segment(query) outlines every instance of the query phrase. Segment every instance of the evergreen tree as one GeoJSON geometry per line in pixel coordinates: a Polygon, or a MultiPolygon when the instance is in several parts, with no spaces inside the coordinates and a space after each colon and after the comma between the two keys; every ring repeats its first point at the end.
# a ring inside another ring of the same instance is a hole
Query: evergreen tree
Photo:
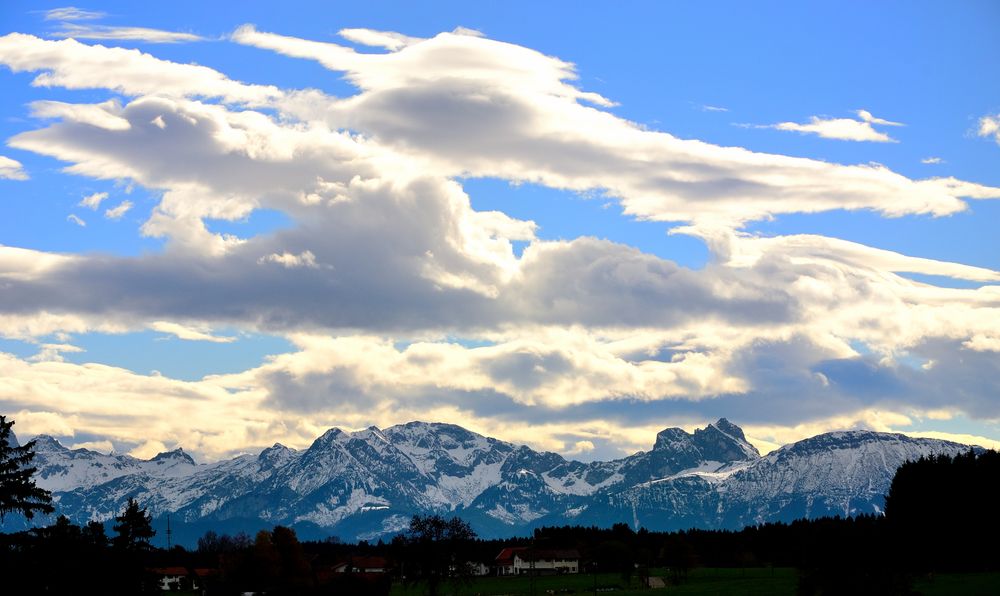
{"type": "Polygon", "coordinates": [[[113,530],[118,534],[113,540],[114,546],[127,550],[149,550],[150,542],[155,533],[151,526],[152,516],[146,513],[146,509],[140,508],[135,498],[130,498],[122,515],[116,517],[117,524],[113,525],[113,530]]]}
{"type": "Polygon", "coordinates": [[[89,521],[86,526],[80,530],[87,544],[97,548],[105,548],[108,542],[103,522],[95,521],[89,521]]]}
{"type": "Polygon", "coordinates": [[[30,465],[34,457],[34,440],[22,446],[16,446],[12,443],[14,438],[11,428],[14,424],[13,420],[8,422],[5,416],[0,416],[0,522],[4,520],[4,515],[11,512],[19,512],[29,519],[33,518],[35,512],[50,513],[55,509],[50,505],[51,497],[49,492],[36,486],[32,476],[38,469],[30,465]]]}

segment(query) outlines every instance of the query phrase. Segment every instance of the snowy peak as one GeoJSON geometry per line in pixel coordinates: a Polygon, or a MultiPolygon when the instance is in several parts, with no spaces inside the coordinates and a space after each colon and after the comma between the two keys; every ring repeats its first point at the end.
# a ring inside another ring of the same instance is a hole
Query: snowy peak
{"type": "Polygon", "coordinates": [[[439,449],[448,451],[456,449],[473,449],[477,447],[485,447],[492,440],[456,425],[441,423],[429,423],[417,421],[395,426],[386,429],[385,434],[393,443],[410,445],[416,448],[432,450],[439,449]]]}
{"type": "Polygon", "coordinates": [[[269,467],[273,467],[281,465],[288,462],[291,457],[298,452],[279,443],[275,443],[273,446],[264,450],[259,454],[258,459],[262,465],[269,467]]]}
{"type": "Polygon", "coordinates": [[[700,451],[704,460],[725,462],[750,461],[760,457],[759,451],[753,446],[747,442],[742,429],[724,418],[702,429],[695,430],[693,437],[693,442],[700,451]]]}
{"type": "Polygon", "coordinates": [[[676,427],[672,427],[663,430],[658,433],[653,448],[654,451],[659,450],[673,450],[679,447],[684,448],[690,444],[691,435],[682,429],[676,427]]]}
{"type": "Polygon", "coordinates": [[[178,447],[177,449],[170,451],[159,453],[150,460],[152,462],[157,462],[161,464],[177,464],[179,463],[193,466],[197,464],[191,456],[184,452],[182,448],[178,447]]]}
{"type": "Polygon", "coordinates": [[[343,441],[347,435],[344,431],[338,428],[331,428],[325,432],[312,443],[308,449],[310,451],[316,449],[322,449],[326,448],[332,444],[338,442],[343,441]]]}
{"type": "Polygon", "coordinates": [[[749,461],[761,457],[757,449],[747,442],[742,429],[724,418],[701,429],[696,429],[693,434],[676,427],[668,428],[658,433],[650,457],[669,454],[669,458],[675,459],[683,455],[682,459],[687,460],[696,465],[706,461],[728,462],[749,461]]]}
{"type": "Polygon", "coordinates": [[[48,435],[39,435],[34,438],[34,451],[37,453],[56,453],[66,451],[70,450],[57,441],[55,438],[48,435]]]}
{"type": "Polygon", "coordinates": [[[736,439],[746,442],[746,439],[742,428],[724,418],[721,418],[711,425],[712,426],[736,439]]]}
{"type": "Polygon", "coordinates": [[[939,453],[953,454],[974,448],[967,445],[944,440],[912,437],[897,433],[887,433],[865,430],[852,430],[826,433],[802,440],[782,447],[770,453],[765,459],[780,462],[785,462],[794,460],[829,459],[847,460],[853,462],[857,462],[867,457],[874,457],[881,461],[899,462],[918,459],[923,456],[939,453]]]}

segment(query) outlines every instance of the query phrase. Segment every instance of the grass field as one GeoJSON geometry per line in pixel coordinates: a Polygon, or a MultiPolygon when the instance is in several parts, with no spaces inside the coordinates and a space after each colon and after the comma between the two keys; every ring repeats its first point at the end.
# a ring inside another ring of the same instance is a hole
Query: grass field
{"type": "MultiPolygon", "coordinates": [[[[794,594],[797,581],[797,571],[789,568],[768,569],[764,568],[732,569],[722,568],[711,568],[693,570],[681,585],[670,585],[665,590],[651,590],[642,587],[637,578],[633,578],[630,585],[625,585],[618,574],[597,574],[596,579],[597,594],[613,594],[621,596],[662,593],[666,594],[705,595],[762,596],[794,594]]],[[[501,595],[522,596],[553,594],[593,594],[595,589],[595,576],[587,574],[530,578],[526,577],[490,577],[478,578],[454,591],[449,585],[442,593],[460,596],[497,596],[501,595]]],[[[394,585],[392,592],[393,596],[417,596],[424,593],[422,585],[407,589],[400,585],[394,585]]]]}
{"type": "Polygon", "coordinates": [[[964,573],[960,574],[938,574],[931,579],[925,578],[918,578],[913,585],[914,590],[924,596],[951,596],[955,595],[970,596],[995,596],[1000,593],[1000,573],[964,573]]]}
{"type": "MultiPolygon", "coordinates": [[[[629,586],[623,584],[618,574],[598,574],[596,583],[599,593],[617,596],[652,596],[658,594],[688,596],[768,596],[795,595],[799,573],[794,568],[703,568],[692,571],[685,582],[662,589],[653,590],[642,588],[635,577],[629,586]]],[[[471,596],[475,595],[488,596],[544,596],[548,594],[584,595],[594,593],[595,579],[593,575],[581,574],[564,576],[537,577],[534,581],[526,577],[490,577],[478,578],[454,592],[449,584],[441,591],[441,595],[471,596]]],[[[995,596],[1000,594],[1000,573],[958,573],[954,574],[938,574],[932,578],[917,578],[912,585],[915,593],[925,596],[995,596]]],[[[398,583],[393,585],[391,596],[421,596],[424,592],[424,586],[414,586],[408,589],[398,583]]],[[[197,592],[164,592],[164,594],[183,596],[197,592]]],[[[663,570],[655,570],[653,575],[664,575],[663,570]]]]}
{"type": "MultiPolygon", "coordinates": [[[[658,591],[642,588],[635,577],[627,587],[617,574],[599,574],[596,579],[598,594],[610,594],[621,596],[664,594],[684,596],[768,596],[795,595],[799,572],[792,568],[703,568],[692,571],[685,582],[658,591]]],[[[449,585],[440,593],[444,595],[469,596],[525,596],[553,594],[574,594],[581,595],[594,593],[595,579],[593,575],[581,575],[538,577],[532,582],[531,578],[521,577],[496,578],[492,577],[478,578],[454,592],[449,585]]],[[[957,573],[936,575],[933,579],[919,578],[914,581],[913,588],[915,592],[924,596],[995,596],[1000,594],[1000,573],[957,573]]],[[[424,593],[422,585],[407,589],[397,583],[392,590],[392,596],[418,596],[424,593]]],[[[662,569],[652,575],[663,575],[662,569]]]]}

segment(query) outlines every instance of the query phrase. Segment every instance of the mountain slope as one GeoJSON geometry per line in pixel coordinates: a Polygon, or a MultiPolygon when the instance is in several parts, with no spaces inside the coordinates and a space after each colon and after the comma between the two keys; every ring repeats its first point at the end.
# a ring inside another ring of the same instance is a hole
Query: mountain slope
{"type": "Polygon", "coordinates": [[[170,515],[177,533],[192,539],[205,530],[248,531],[276,524],[292,525],[309,537],[335,534],[347,539],[372,539],[393,534],[404,528],[413,514],[437,513],[463,516],[484,536],[520,535],[539,525],[627,523],[652,529],[735,528],[760,522],[826,515],[878,512],[896,469],[906,460],[937,453],[953,454],[970,448],[956,443],[866,431],[829,433],[788,445],[762,457],[747,441],[740,427],[724,419],[690,433],[675,427],[660,432],[652,449],[613,461],[583,463],[487,437],[450,424],[413,422],[384,429],[373,427],[352,433],[332,428],[301,452],[278,444],[260,453],[200,466],[180,449],[145,460],[64,447],[50,437],[37,437],[38,485],[54,492],[58,512],[78,522],[112,518],[132,496],[158,518],[170,515]]]}

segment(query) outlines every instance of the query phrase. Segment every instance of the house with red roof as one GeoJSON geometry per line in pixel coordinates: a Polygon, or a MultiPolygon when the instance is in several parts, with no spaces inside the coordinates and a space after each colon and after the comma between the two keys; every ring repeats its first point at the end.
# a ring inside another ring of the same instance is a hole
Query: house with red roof
{"type": "Polygon", "coordinates": [[[516,575],[514,561],[515,554],[525,551],[529,547],[507,547],[500,552],[495,559],[494,564],[496,571],[496,575],[501,576],[512,575],[516,575]]]}

